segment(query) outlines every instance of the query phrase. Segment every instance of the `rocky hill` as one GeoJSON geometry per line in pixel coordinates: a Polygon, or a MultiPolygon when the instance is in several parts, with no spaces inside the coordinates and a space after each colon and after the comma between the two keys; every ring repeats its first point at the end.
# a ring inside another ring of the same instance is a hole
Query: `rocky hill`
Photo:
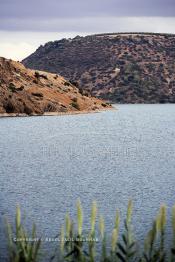
{"type": "Polygon", "coordinates": [[[4,58],[0,58],[0,115],[13,114],[18,114],[35,115],[47,113],[47,114],[55,112],[78,112],[99,110],[110,107],[104,102],[95,98],[89,97],[82,95],[76,87],[62,77],[57,74],[53,74],[45,72],[32,70],[25,68],[21,63],[10,60],[4,58]]]}
{"type": "Polygon", "coordinates": [[[165,102],[175,103],[175,35],[162,34],[126,33],[114,34],[105,34],[82,37],[77,36],[73,39],[65,39],[58,41],[50,42],[40,47],[30,56],[23,61],[24,65],[37,70],[44,70],[55,73],[59,73],[71,81],[78,83],[79,87],[85,93],[89,93],[97,97],[104,98],[111,101],[121,103],[167,103],[165,102]]]}

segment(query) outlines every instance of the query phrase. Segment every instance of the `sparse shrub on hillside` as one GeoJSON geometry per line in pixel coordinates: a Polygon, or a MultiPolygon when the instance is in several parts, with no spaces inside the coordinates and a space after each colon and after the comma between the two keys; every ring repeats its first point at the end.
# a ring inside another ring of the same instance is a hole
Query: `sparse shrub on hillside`
{"type": "Polygon", "coordinates": [[[71,80],[70,79],[70,83],[74,86],[78,88],[79,88],[79,83],[75,81],[71,80]]]}
{"type": "Polygon", "coordinates": [[[24,86],[22,85],[16,90],[21,91],[25,90],[24,89],[24,86]]]}
{"type": "Polygon", "coordinates": [[[44,110],[44,112],[55,112],[56,110],[56,106],[53,104],[55,103],[49,102],[48,103],[45,107],[44,110]]]}
{"type": "Polygon", "coordinates": [[[84,95],[84,91],[83,88],[79,88],[79,91],[81,95],[84,95]]]}
{"type": "Polygon", "coordinates": [[[67,82],[64,82],[65,87],[66,86],[70,86],[70,83],[66,81],[67,82]]]}
{"type": "Polygon", "coordinates": [[[28,115],[31,115],[33,111],[31,107],[29,107],[24,101],[24,113],[28,115]]]}
{"type": "Polygon", "coordinates": [[[33,82],[34,84],[38,84],[38,80],[34,79],[33,82]]]}
{"type": "Polygon", "coordinates": [[[107,104],[105,103],[100,104],[104,107],[107,107],[107,104]]]}
{"type": "Polygon", "coordinates": [[[46,80],[48,80],[48,79],[47,75],[42,74],[41,76],[40,74],[40,77],[46,80]]]}
{"type": "Polygon", "coordinates": [[[70,105],[78,110],[80,110],[80,107],[77,101],[72,101],[70,105]]]}
{"type": "Polygon", "coordinates": [[[41,98],[43,98],[43,94],[39,92],[32,92],[31,94],[34,96],[41,98]]]}
{"type": "Polygon", "coordinates": [[[37,79],[42,78],[47,80],[48,79],[47,75],[41,74],[39,72],[35,71],[35,76],[37,79]]]}
{"type": "Polygon", "coordinates": [[[10,83],[8,87],[11,92],[16,92],[16,86],[12,83],[10,83]]]}
{"type": "Polygon", "coordinates": [[[77,101],[77,97],[74,97],[73,99],[72,97],[72,101],[76,103],[77,101]]]}
{"type": "Polygon", "coordinates": [[[125,73],[131,73],[136,72],[140,72],[141,68],[140,70],[140,66],[136,63],[130,63],[126,65],[125,68],[125,73]]]}
{"type": "Polygon", "coordinates": [[[35,77],[38,78],[40,77],[39,71],[38,73],[36,70],[35,75],[35,77]]]}
{"type": "MultiPolygon", "coordinates": [[[[11,101],[11,100],[8,101],[7,99],[7,103],[4,104],[4,108],[7,114],[8,113],[14,113],[14,107],[12,102],[11,101]]],[[[13,98],[11,97],[13,96],[9,97],[9,98],[13,98]]]]}

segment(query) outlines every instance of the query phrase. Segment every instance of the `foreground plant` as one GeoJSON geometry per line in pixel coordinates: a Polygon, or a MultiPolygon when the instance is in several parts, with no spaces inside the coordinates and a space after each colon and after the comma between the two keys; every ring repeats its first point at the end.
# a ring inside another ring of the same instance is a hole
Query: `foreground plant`
{"type": "Polygon", "coordinates": [[[119,242],[118,245],[118,251],[116,254],[120,261],[133,261],[134,257],[135,259],[136,251],[136,243],[134,239],[132,229],[131,223],[133,204],[132,206],[132,201],[129,201],[128,206],[127,212],[127,216],[124,222],[124,226],[125,230],[123,234],[122,233],[122,238],[123,242],[119,242]]]}
{"type": "Polygon", "coordinates": [[[41,241],[41,240],[36,237],[36,228],[34,224],[32,228],[32,232],[31,236],[29,236],[24,228],[21,223],[21,214],[20,209],[18,206],[16,210],[15,232],[13,232],[12,228],[8,221],[9,220],[6,220],[7,230],[8,239],[9,255],[9,261],[12,262],[34,262],[38,261],[38,257],[41,241]]]}
{"type": "MultiPolygon", "coordinates": [[[[126,219],[124,221],[124,230],[120,237],[119,235],[120,215],[117,209],[114,225],[109,242],[109,237],[105,231],[105,222],[103,217],[99,215],[99,233],[96,226],[97,214],[97,206],[96,202],[93,202],[91,211],[90,222],[90,229],[86,233],[83,229],[83,220],[84,216],[82,206],[79,199],[77,202],[77,223],[74,223],[68,214],[66,214],[64,226],[61,227],[61,231],[59,235],[60,243],[56,250],[55,254],[51,257],[50,261],[56,261],[61,262],[65,261],[84,262],[94,262],[98,261],[105,262],[130,262],[134,261],[143,262],[175,262],[175,205],[172,210],[172,219],[173,239],[170,249],[166,242],[166,222],[167,218],[165,205],[161,206],[157,216],[153,223],[151,230],[147,234],[143,249],[139,244],[134,237],[132,225],[132,219],[133,205],[131,200],[128,204],[126,219]]],[[[38,255],[40,250],[41,242],[37,237],[34,224],[32,229],[31,239],[37,241],[30,241],[24,228],[21,223],[21,216],[19,207],[17,207],[16,214],[16,227],[15,232],[12,232],[12,227],[7,221],[7,226],[9,245],[9,262],[34,262],[38,261],[38,255]]]]}
{"type": "Polygon", "coordinates": [[[171,255],[171,261],[175,261],[175,204],[172,209],[172,221],[173,235],[173,242],[171,250],[172,257],[171,255]]]}

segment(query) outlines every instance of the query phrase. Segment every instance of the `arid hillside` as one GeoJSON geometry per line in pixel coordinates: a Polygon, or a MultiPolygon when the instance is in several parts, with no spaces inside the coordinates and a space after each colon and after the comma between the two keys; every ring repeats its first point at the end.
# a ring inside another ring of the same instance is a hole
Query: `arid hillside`
{"type": "Polygon", "coordinates": [[[0,115],[13,113],[15,114],[38,115],[46,113],[61,112],[86,112],[98,110],[111,107],[104,102],[98,99],[82,95],[76,87],[62,77],[57,74],[53,74],[45,72],[32,70],[25,68],[21,63],[10,60],[4,58],[0,58],[0,115]]]}
{"type": "Polygon", "coordinates": [[[55,73],[59,73],[72,82],[77,82],[80,90],[83,90],[84,93],[89,93],[94,96],[107,99],[114,102],[123,103],[175,103],[175,35],[143,33],[121,33],[119,34],[105,34],[82,37],[77,36],[73,39],[65,39],[58,41],[50,42],[40,47],[30,56],[23,61],[24,65],[37,70],[44,70],[55,73]]]}

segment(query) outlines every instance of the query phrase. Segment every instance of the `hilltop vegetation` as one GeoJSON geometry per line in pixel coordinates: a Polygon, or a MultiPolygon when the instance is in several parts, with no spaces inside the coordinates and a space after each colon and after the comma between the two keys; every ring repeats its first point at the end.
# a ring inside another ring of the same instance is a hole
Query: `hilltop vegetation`
{"type": "Polygon", "coordinates": [[[63,39],[59,41],[50,42],[43,46],[41,46],[30,56],[22,62],[30,68],[44,70],[55,73],[59,73],[73,82],[77,82],[80,90],[84,93],[88,93],[97,97],[104,98],[113,102],[124,103],[175,103],[175,35],[171,34],[135,33],[123,33],[117,34],[102,34],[83,37],[78,36],[73,39],[63,39]]]}

